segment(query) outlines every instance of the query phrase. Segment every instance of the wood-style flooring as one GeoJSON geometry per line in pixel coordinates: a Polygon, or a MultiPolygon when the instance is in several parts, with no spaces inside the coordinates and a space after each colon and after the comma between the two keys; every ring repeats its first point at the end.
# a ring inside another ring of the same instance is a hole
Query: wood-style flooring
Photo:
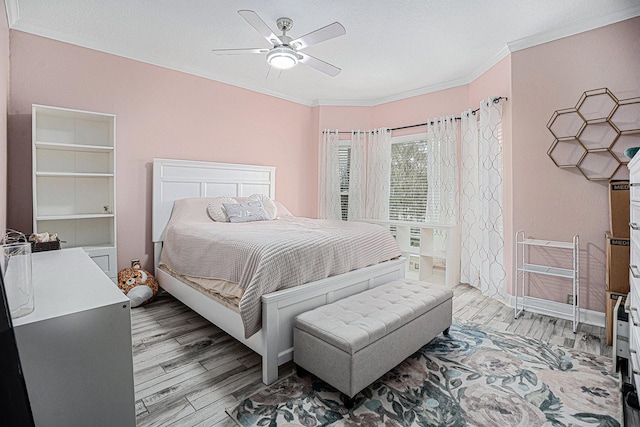
{"type": "MultiPolygon", "coordinates": [[[[225,408],[231,407],[263,387],[260,357],[165,292],[149,305],[132,309],[132,328],[137,426],[236,426],[225,412],[225,408]]],[[[612,348],[606,345],[604,328],[581,324],[577,333],[573,335],[571,321],[526,312],[517,319],[513,318],[514,311],[500,302],[481,295],[478,290],[467,285],[458,285],[454,290],[454,321],[477,323],[557,344],[611,357],[612,348]]],[[[287,376],[294,369],[290,363],[280,367],[279,377],[287,376]]]]}

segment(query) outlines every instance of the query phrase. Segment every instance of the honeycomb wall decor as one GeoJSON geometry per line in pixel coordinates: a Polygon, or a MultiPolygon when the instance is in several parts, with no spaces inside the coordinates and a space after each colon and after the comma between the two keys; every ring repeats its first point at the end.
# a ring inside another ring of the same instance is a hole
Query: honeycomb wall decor
{"type": "Polygon", "coordinates": [[[640,146],[640,98],[619,100],[607,87],[584,92],[574,108],[555,111],[546,126],[555,138],[547,153],[556,166],[560,168],[577,168],[589,181],[610,180],[621,166],[630,161],[623,155],[627,148],[640,146]]]}

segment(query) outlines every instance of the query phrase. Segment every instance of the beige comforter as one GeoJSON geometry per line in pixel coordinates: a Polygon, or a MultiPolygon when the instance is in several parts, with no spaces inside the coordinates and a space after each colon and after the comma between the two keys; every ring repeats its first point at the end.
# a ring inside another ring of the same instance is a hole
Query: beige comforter
{"type": "Polygon", "coordinates": [[[392,235],[384,227],[366,223],[310,219],[290,216],[280,217],[276,220],[244,223],[222,223],[213,221],[207,216],[206,207],[210,199],[203,198],[176,200],[171,218],[165,232],[161,261],[183,275],[224,280],[237,283],[244,292],[239,305],[240,313],[243,320],[246,338],[252,335],[261,327],[261,295],[318,280],[389,260],[400,256],[401,252],[392,235]]]}

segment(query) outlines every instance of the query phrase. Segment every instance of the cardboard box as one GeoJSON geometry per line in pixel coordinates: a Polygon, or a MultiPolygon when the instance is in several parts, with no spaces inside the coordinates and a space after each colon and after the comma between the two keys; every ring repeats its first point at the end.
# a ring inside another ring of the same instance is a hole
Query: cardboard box
{"type": "Polygon", "coordinates": [[[625,294],[629,292],[629,275],[630,253],[630,238],[613,237],[608,231],[606,234],[606,290],[612,292],[625,294]]]}
{"type": "Polygon", "coordinates": [[[630,237],[630,231],[629,227],[630,217],[630,209],[629,180],[614,180],[609,182],[609,207],[610,229],[613,236],[620,237],[630,237]]]}
{"type": "Polygon", "coordinates": [[[628,293],[616,293],[606,291],[606,299],[605,303],[606,307],[605,315],[606,321],[606,325],[605,329],[606,333],[606,341],[608,346],[612,345],[613,339],[613,322],[616,321],[617,313],[614,313],[614,308],[619,297],[623,297],[623,305],[628,293]]]}

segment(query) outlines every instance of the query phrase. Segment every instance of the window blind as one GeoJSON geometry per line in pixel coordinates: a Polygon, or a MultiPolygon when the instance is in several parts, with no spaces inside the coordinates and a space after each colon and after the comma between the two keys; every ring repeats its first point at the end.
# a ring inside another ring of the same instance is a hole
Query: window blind
{"type": "Polygon", "coordinates": [[[341,208],[342,219],[346,221],[348,217],[349,180],[350,174],[350,164],[351,148],[347,145],[339,145],[338,156],[340,180],[341,208]]]}
{"type": "Polygon", "coordinates": [[[389,211],[390,220],[413,221],[421,222],[425,220],[428,187],[427,172],[427,140],[417,140],[418,141],[392,143],[391,151],[391,165],[389,211]]]}

